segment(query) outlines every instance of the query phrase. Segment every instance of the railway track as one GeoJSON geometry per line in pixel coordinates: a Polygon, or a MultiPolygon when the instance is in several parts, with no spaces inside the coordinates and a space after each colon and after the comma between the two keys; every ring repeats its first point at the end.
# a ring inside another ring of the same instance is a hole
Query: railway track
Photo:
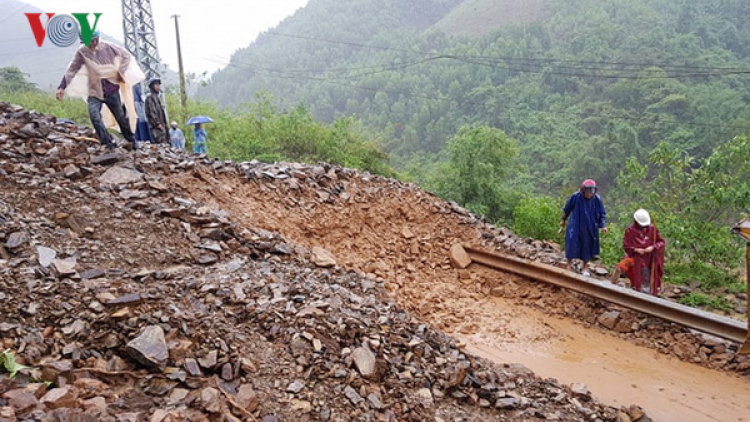
{"type": "Polygon", "coordinates": [[[708,334],[741,344],[739,354],[750,354],[750,318],[747,323],[671,302],[603,281],[579,275],[556,267],[511,256],[503,255],[464,245],[457,245],[453,248],[459,248],[458,253],[464,252],[472,262],[491,268],[514,274],[567,289],[663,319],[708,334]]]}

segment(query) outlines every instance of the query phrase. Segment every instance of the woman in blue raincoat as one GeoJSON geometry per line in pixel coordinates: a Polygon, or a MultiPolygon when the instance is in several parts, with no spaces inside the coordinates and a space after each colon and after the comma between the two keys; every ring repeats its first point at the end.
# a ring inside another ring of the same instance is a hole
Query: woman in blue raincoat
{"type": "Polygon", "coordinates": [[[567,220],[571,219],[567,225],[565,249],[567,261],[567,269],[571,268],[574,259],[579,259],[583,261],[583,275],[588,276],[587,263],[600,254],[599,229],[604,233],[608,232],[606,225],[606,212],[600,197],[596,192],[596,184],[594,180],[588,179],[582,183],[580,190],[572,195],[568,200],[564,208],[560,227],[565,229],[567,220]]]}

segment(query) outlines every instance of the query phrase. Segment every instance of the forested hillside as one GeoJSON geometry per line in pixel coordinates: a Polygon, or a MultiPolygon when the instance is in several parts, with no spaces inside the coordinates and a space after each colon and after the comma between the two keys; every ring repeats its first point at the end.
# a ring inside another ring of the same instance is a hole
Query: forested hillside
{"type": "MultiPolygon", "coordinates": [[[[750,28],[743,21],[750,13],[750,2],[739,0],[581,0],[548,2],[539,22],[502,25],[484,37],[464,37],[443,33],[443,19],[460,11],[459,1],[386,2],[313,0],[308,6],[232,58],[227,69],[215,75],[203,94],[229,105],[250,101],[258,90],[268,90],[285,105],[304,103],[317,117],[329,122],[339,115],[357,115],[378,134],[399,168],[423,168],[422,163],[431,163],[462,124],[476,123],[502,129],[521,144],[519,160],[528,167],[534,187],[552,193],[589,175],[595,175],[605,188],[610,187],[630,156],[645,160],[658,143],[665,140],[693,155],[706,157],[713,148],[750,128],[750,28]]],[[[465,0],[481,10],[481,2],[465,0]]],[[[430,171],[416,171],[418,179],[430,171]]],[[[487,21],[476,17],[477,26],[487,21]]]]}

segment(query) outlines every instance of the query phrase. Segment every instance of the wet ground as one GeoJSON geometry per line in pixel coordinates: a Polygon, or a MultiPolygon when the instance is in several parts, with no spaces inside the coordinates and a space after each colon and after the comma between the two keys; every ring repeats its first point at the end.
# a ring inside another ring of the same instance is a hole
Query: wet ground
{"type": "Polygon", "coordinates": [[[542,377],[553,377],[566,384],[584,382],[597,398],[613,406],[627,406],[632,403],[640,404],[654,421],[750,421],[750,380],[684,362],[596,330],[591,330],[565,319],[554,318],[533,309],[521,308],[506,299],[495,299],[481,305],[489,312],[494,306],[497,314],[505,316],[512,312],[513,324],[518,327],[527,326],[527,332],[549,333],[549,336],[537,336],[537,341],[525,342],[512,341],[484,332],[462,337],[471,352],[497,362],[515,362],[524,364],[542,377]]]}

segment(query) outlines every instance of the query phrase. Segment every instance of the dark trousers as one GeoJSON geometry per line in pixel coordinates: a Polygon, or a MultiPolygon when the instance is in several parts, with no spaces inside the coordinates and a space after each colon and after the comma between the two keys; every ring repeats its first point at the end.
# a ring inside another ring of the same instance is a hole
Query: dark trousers
{"type": "Polygon", "coordinates": [[[126,140],[135,143],[133,134],[129,123],[122,105],[119,92],[104,96],[104,100],[92,96],[88,97],[88,111],[93,125],[101,144],[108,146],[112,145],[111,137],[103,121],[101,112],[102,104],[106,104],[109,109],[117,121],[121,133],[126,140]]]}

